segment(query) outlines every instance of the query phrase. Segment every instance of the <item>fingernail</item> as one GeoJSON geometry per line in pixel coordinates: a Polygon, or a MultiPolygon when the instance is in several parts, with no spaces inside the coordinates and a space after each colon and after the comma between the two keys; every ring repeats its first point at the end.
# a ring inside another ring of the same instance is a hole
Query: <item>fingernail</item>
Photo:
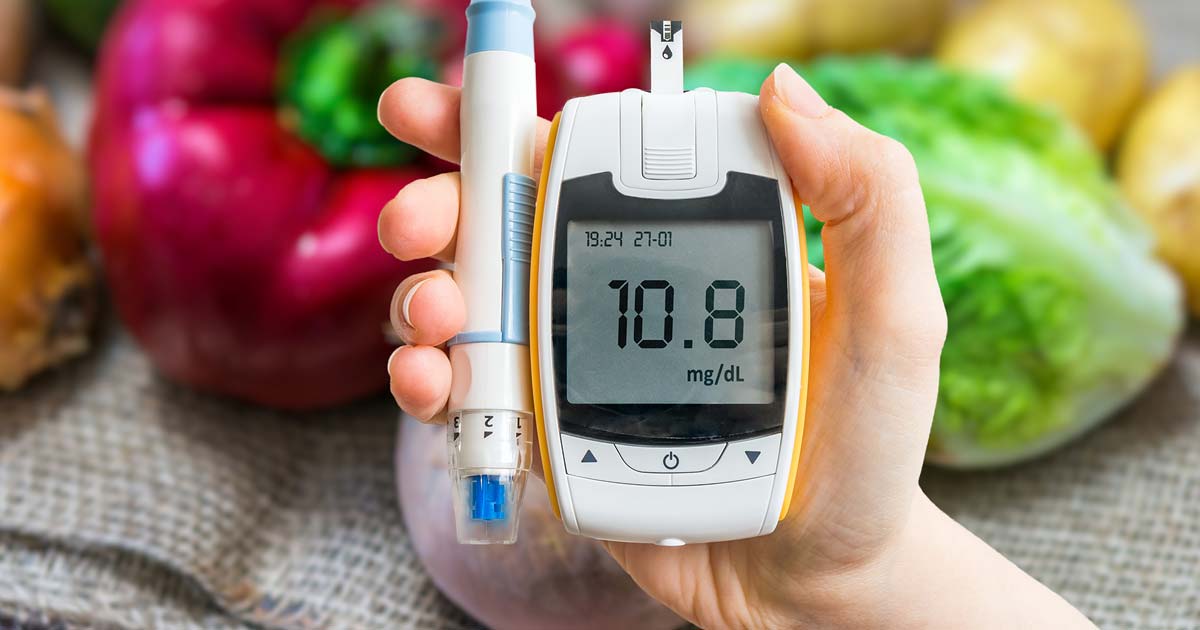
{"type": "Polygon", "coordinates": [[[409,328],[414,327],[410,314],[410,309],[412,301],[419,289],[431,279],[427,278],[420,281],[411,287],[403,297],[399,311],[403,321],[409,328]]]}
{"type": "Polygon", "coordinates": [[[791,110],[803,116],[814,118],[824,115],[830,107],[819,94],[786,63],[781,63],[775,69],[772,74],[776,94],[781,102],[791,110]]]}
{"type": "Polygon", "coordinates": [[[387,364],[387,370],[390,378],[392,375],[392,364],[396,355],[399,353],[402,348],[396,348],[389,357],[387,364]]]}
{"type": "Polygon", "coordinates": [[[381,94],[377,102],[377,120],[379,121],[380,125],[386,127],[382,113],[383,104],[386,97],[391,88],[394,83],[388,86],[381,94]]]}

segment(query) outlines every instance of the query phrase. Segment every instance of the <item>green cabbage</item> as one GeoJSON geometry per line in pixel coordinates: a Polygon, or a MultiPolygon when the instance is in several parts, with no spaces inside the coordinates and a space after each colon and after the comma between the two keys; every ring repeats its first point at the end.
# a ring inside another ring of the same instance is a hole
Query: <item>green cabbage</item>
{"type": "MultiPolygon", "coordinates": [[[[988,80],[949,72],[931,63],[872,58],[829,58],[798,69],[829,102],[869,128],[903,142],[917,161],[928,209],[936,269],[949,320],[949,333],[942,361],[941,386],[929,452],[930,460],[958,466],[998,465],[1037,455],[1070,440],[1111,414],[1143,389],[1168,361],[1183,324],[1180,288],[1171,273],[1153,258],[1150,238],[1106,174],[1101,158],[1080,133],[1057,116],[1013,100],[988,80]]],[[[774,64],[725,57],[698,64],[688,75],[688,85],[756,93],[774,64]]],[[[812,263],[823,265],[818,224],[807,218],[812,263]]]]}

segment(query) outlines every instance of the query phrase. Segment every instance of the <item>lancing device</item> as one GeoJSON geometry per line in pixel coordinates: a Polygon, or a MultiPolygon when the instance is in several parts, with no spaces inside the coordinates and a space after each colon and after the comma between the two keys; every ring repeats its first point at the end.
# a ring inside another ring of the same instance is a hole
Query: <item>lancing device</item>
{"type": "Polygon", "coordinates": [[[520,503],[530,462],[530,435],[533,425],[529,351],[528,292],[531,241],[537,186],[532,177],[536,116],[536,96],[533,25],[536,16],[529,0],[472,0],[467,10],[468,25],[461,106],[461,155],[462,187],[454,275],[464,297],[467,316],[464,331],[451,340],[449,350],[453,381],[448,407],[448,443],[458,541],[467,544],[507,544],[517,541],[520,503]]]}

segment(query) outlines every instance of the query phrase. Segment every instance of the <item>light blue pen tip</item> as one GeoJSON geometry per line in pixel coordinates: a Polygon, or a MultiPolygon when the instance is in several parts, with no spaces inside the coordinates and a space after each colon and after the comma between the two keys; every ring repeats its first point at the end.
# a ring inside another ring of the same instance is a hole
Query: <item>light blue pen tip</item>
{"type": "Polygon", "coordinates": [[[535,13],[530,0],[472,0],[467,10],[467,16],[469,23],[466,54],[488,51],[506,51],[519,53],[533,58],[534,50],[533,25],[535,18],[535,13]]]}

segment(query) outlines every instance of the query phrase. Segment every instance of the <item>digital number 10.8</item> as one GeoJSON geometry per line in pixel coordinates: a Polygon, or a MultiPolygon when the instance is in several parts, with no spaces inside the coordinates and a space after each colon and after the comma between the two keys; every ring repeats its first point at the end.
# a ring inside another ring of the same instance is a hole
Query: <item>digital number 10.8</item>
{"type": "MultiPolygon", "coordinates": [[[[672,342],[674,334],[674,311],[675,289],[667,280],[643,280],[634,289],[633,309],[634,313],[632,331],[633,342],[640,348],[655,349],[665,348],[672,342]],[[650,291],[661,291],[663,295],[662,332],[659,338],[646,337],[645,332],[645,319],[648,315],[645,311],[646,294],[650,291]]],[[[742,314],[745,304],[745,289],[740,282],[733,280],[715,280],[706,288],[705,305],[707,314],[704,323],[704,340],[712,348],[737,348],[742,341],[744,334],[744,321],[742,314]],[[732,320],[733,334],[731,338],[721,338],[716,335],[716,323],[722,320],[732,320]],[[717,309],[718,292],[733,292],[734,309],[717,309]]],[[[611,280],[608,286],[617,291],[618,310],[617,331],[617,344],[620,349],[627,346],[629,334],[629,280],[611,280]]]]}

